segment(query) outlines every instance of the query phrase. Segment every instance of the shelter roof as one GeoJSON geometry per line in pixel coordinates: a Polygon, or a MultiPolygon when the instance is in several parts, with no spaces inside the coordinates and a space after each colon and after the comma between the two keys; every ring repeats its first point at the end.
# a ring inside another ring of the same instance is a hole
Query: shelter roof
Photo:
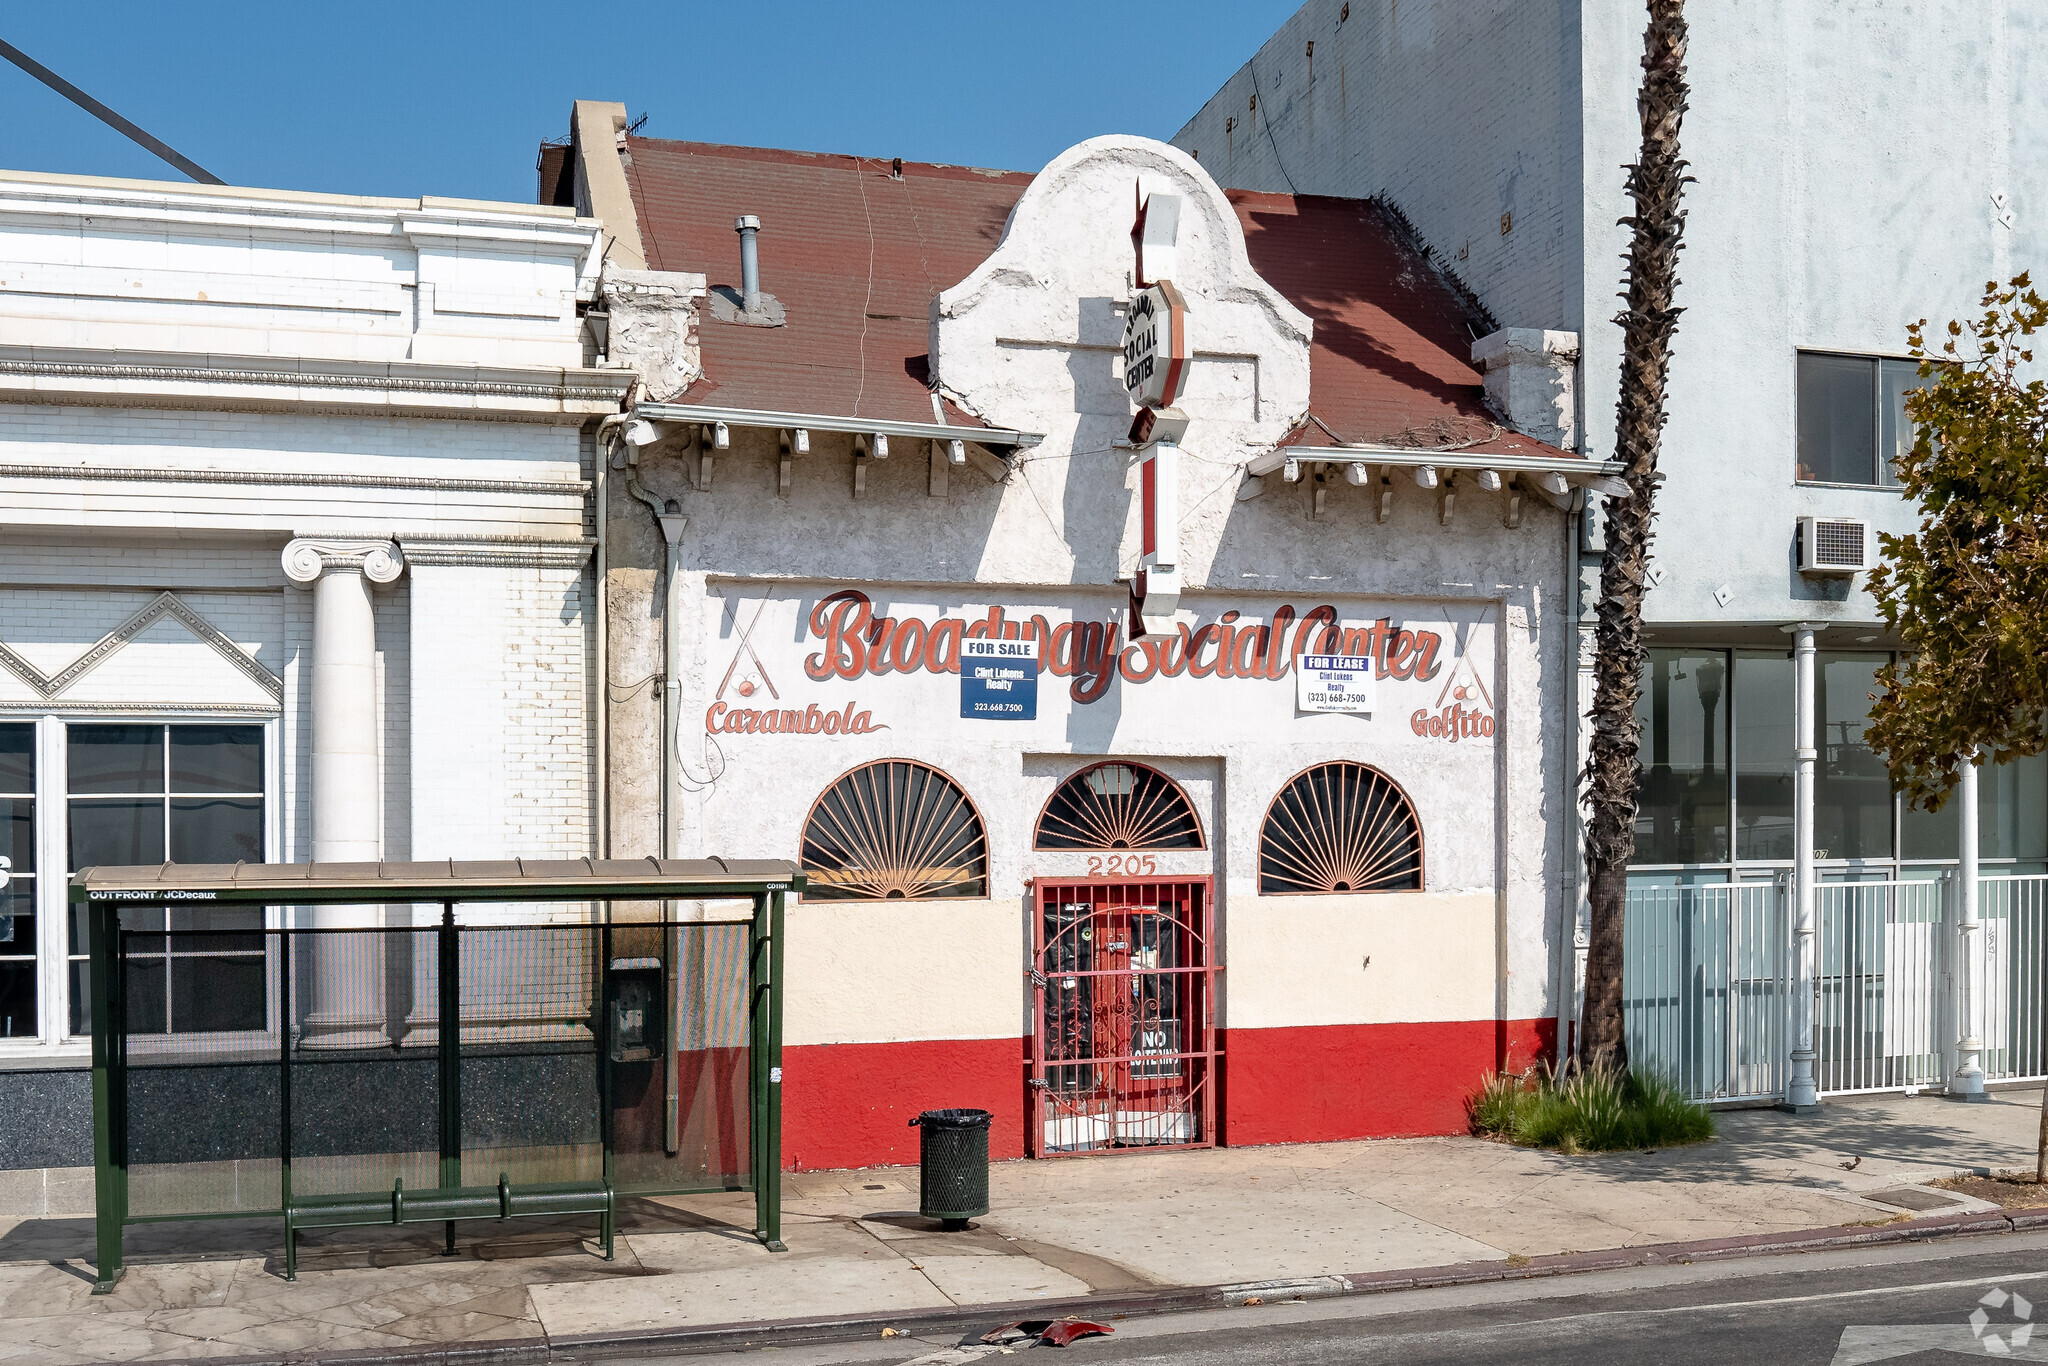
{"type": "Polygon", "coordinates": [[[625,899],[685,899],[740,895],[801,886],[801,871],[784,860],[667,860],[651,858],[620,860],[581,859],[537,860],[264,864],[179,864],[91,867],[79,871],[71,880],[71,901],[214,903],[361,904],[393,902],[625,899]]]}

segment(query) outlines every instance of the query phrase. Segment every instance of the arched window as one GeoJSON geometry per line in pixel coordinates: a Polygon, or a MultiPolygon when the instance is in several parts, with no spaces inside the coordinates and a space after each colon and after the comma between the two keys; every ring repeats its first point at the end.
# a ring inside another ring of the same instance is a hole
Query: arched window
{"type": "Polygon", "coordinates": [[[1306,769],[1283,788],[1268,810],[1260,838],[1260,890],[1262,894],[1334,893],[1420,890],[1422,886],[1422,835],[1412,803],[1394,782],[1374,768],[1354,762],[1333,762],[1306,769]]]}
{"type": "Polygon", "coordinates": [[[981,898],[987,895],[986,837],[982,820],[959,786],[935,768],[910,760],[885,760],[857,767],[834,782],[814,804],[803,829],[801,863],[808,877],[805,900],[858,900],[981,898]]]}
{"type": "Polygon", "coordinates": [[[1050,797],[1035,830],[1035,850],[1127,850],[1200,849],[1204,847],[1199,821],[1181,788],[1159,771],[1141,765],[1112,761],[1092,765],[1070,776],[1050,797]]]}

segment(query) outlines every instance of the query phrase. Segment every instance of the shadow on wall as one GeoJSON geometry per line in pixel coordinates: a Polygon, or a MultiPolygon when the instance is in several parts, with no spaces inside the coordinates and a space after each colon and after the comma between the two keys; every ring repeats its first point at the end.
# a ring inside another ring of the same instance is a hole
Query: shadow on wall
{"type": "Polygon", "coordinates": [[[1301,195],[1294,214],[1254,211],[1247,215],[1246,246],[1253,268],[1314,321],[1312,362],[1319,417],[1332,421],[1346,441],[1384,439],[1414,427],[1418,395],[1442,405],[1442,418],[1492,418],[1484,403],[1482,375],[1466,361],[1472,343],[1492,328],[1465,313],[1428,264],[1406,249],[1377,204],[1301,195]],[[1327,251],[1304,252],[1301,247],[1314,241],[1328,244],[1327,251]],[[1371,249],[1356,250],[1361,231],[1375,242],[1371,249]],[[1383,262],[1401,263],[1391,274],[1377,264],[1383,262]],[[1332,262],[1348,263],[1349,270],[1332,269],[1332,262]]]}

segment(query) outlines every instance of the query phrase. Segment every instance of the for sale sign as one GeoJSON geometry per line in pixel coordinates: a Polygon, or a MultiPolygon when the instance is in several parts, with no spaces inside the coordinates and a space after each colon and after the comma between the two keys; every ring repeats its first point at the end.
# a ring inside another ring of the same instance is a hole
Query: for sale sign
{"type": "Polygon", "coordinates": [[[1036,719],[1039,666],[1039,642],[1035,639],[963,639],[960,643],[961,719],[1032,720],[1036,719]]]}
{"type": "Polygon", "coordinates": [[[1371,713],[1374,708],[1375,684],[1374,660],[1366,656],[1304,655],[1299,658],[1297,677],[1297,709],[1304,712],[1371,713]]]}

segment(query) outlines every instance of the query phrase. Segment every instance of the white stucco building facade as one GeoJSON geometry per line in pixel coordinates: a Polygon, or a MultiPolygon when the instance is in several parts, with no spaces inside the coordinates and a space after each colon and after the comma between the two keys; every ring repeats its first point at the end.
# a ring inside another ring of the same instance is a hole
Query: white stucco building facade
{"type": "Polygon", "coordinates": [[[1548,1049],[1558,937],[1569,904],[1565,792],[1570,506],[1603,467],[1521,433],[1487,409],[1455,296],[1367,205],[1228,195],[1188,156],[1142,137],[1093,138],[1030,175],[628,138],[619,107],[579,103],[576,143],[542,180],[616,234],[603,285],[616,359],[646,378],[627,423],[606,427],[600,496],[610,665],[606,769],[613,848],[664,830],[680,857],[724,848],[802,860],[812,887],[789,912],[784,1163],[808,1169],[905,1160],[908,1116],[937,1105],[989,1108],[996,1155],[1454,1131],[1481,1075],[1548,1049]],[[1178,481],[1181,610],[1135,636],[1128,584],[1145,551],[1145,477],[1120,361],[1131,297],[1134,191],[1180,201],[1174,279],[1190,316],[1178,481]],[[964,651],[984,639],[1036,647],[1034,699],[1011,718],[973,714],[964,651]],[[1300,706],[1300,657],[1320,651],[1367,656],[1373,704],[1327,715],[1300,706]],[[743,281],[735,228],[758,219],[760,279],[743,281]],[[1361,365],[1360,336],[1402,367],[1361,365]],[[1289,865],[1294,834],[1326,854],[1289,865]]]}
{"type": "MultiPolygon", "coordinates": [[[[83,941],[71,933],[64,886],[73,868],[98,863],[419,859],[586,855],[596,837],[587,425],[617,408],[628,380],[589,366],[580,309],[595,294],[599,228],[563,209],[443,200],[390,200],[11,173],[0,177],[0,758],[15,872],[0,926],[0,1184],[24,1212],[64,1204],[59,1187],[92,1158],[83,941]]],[[[181,959],[173,943],[156,998],[167,1033],[245,1028],[233,1000],[264,956],[181,959]]]]}

